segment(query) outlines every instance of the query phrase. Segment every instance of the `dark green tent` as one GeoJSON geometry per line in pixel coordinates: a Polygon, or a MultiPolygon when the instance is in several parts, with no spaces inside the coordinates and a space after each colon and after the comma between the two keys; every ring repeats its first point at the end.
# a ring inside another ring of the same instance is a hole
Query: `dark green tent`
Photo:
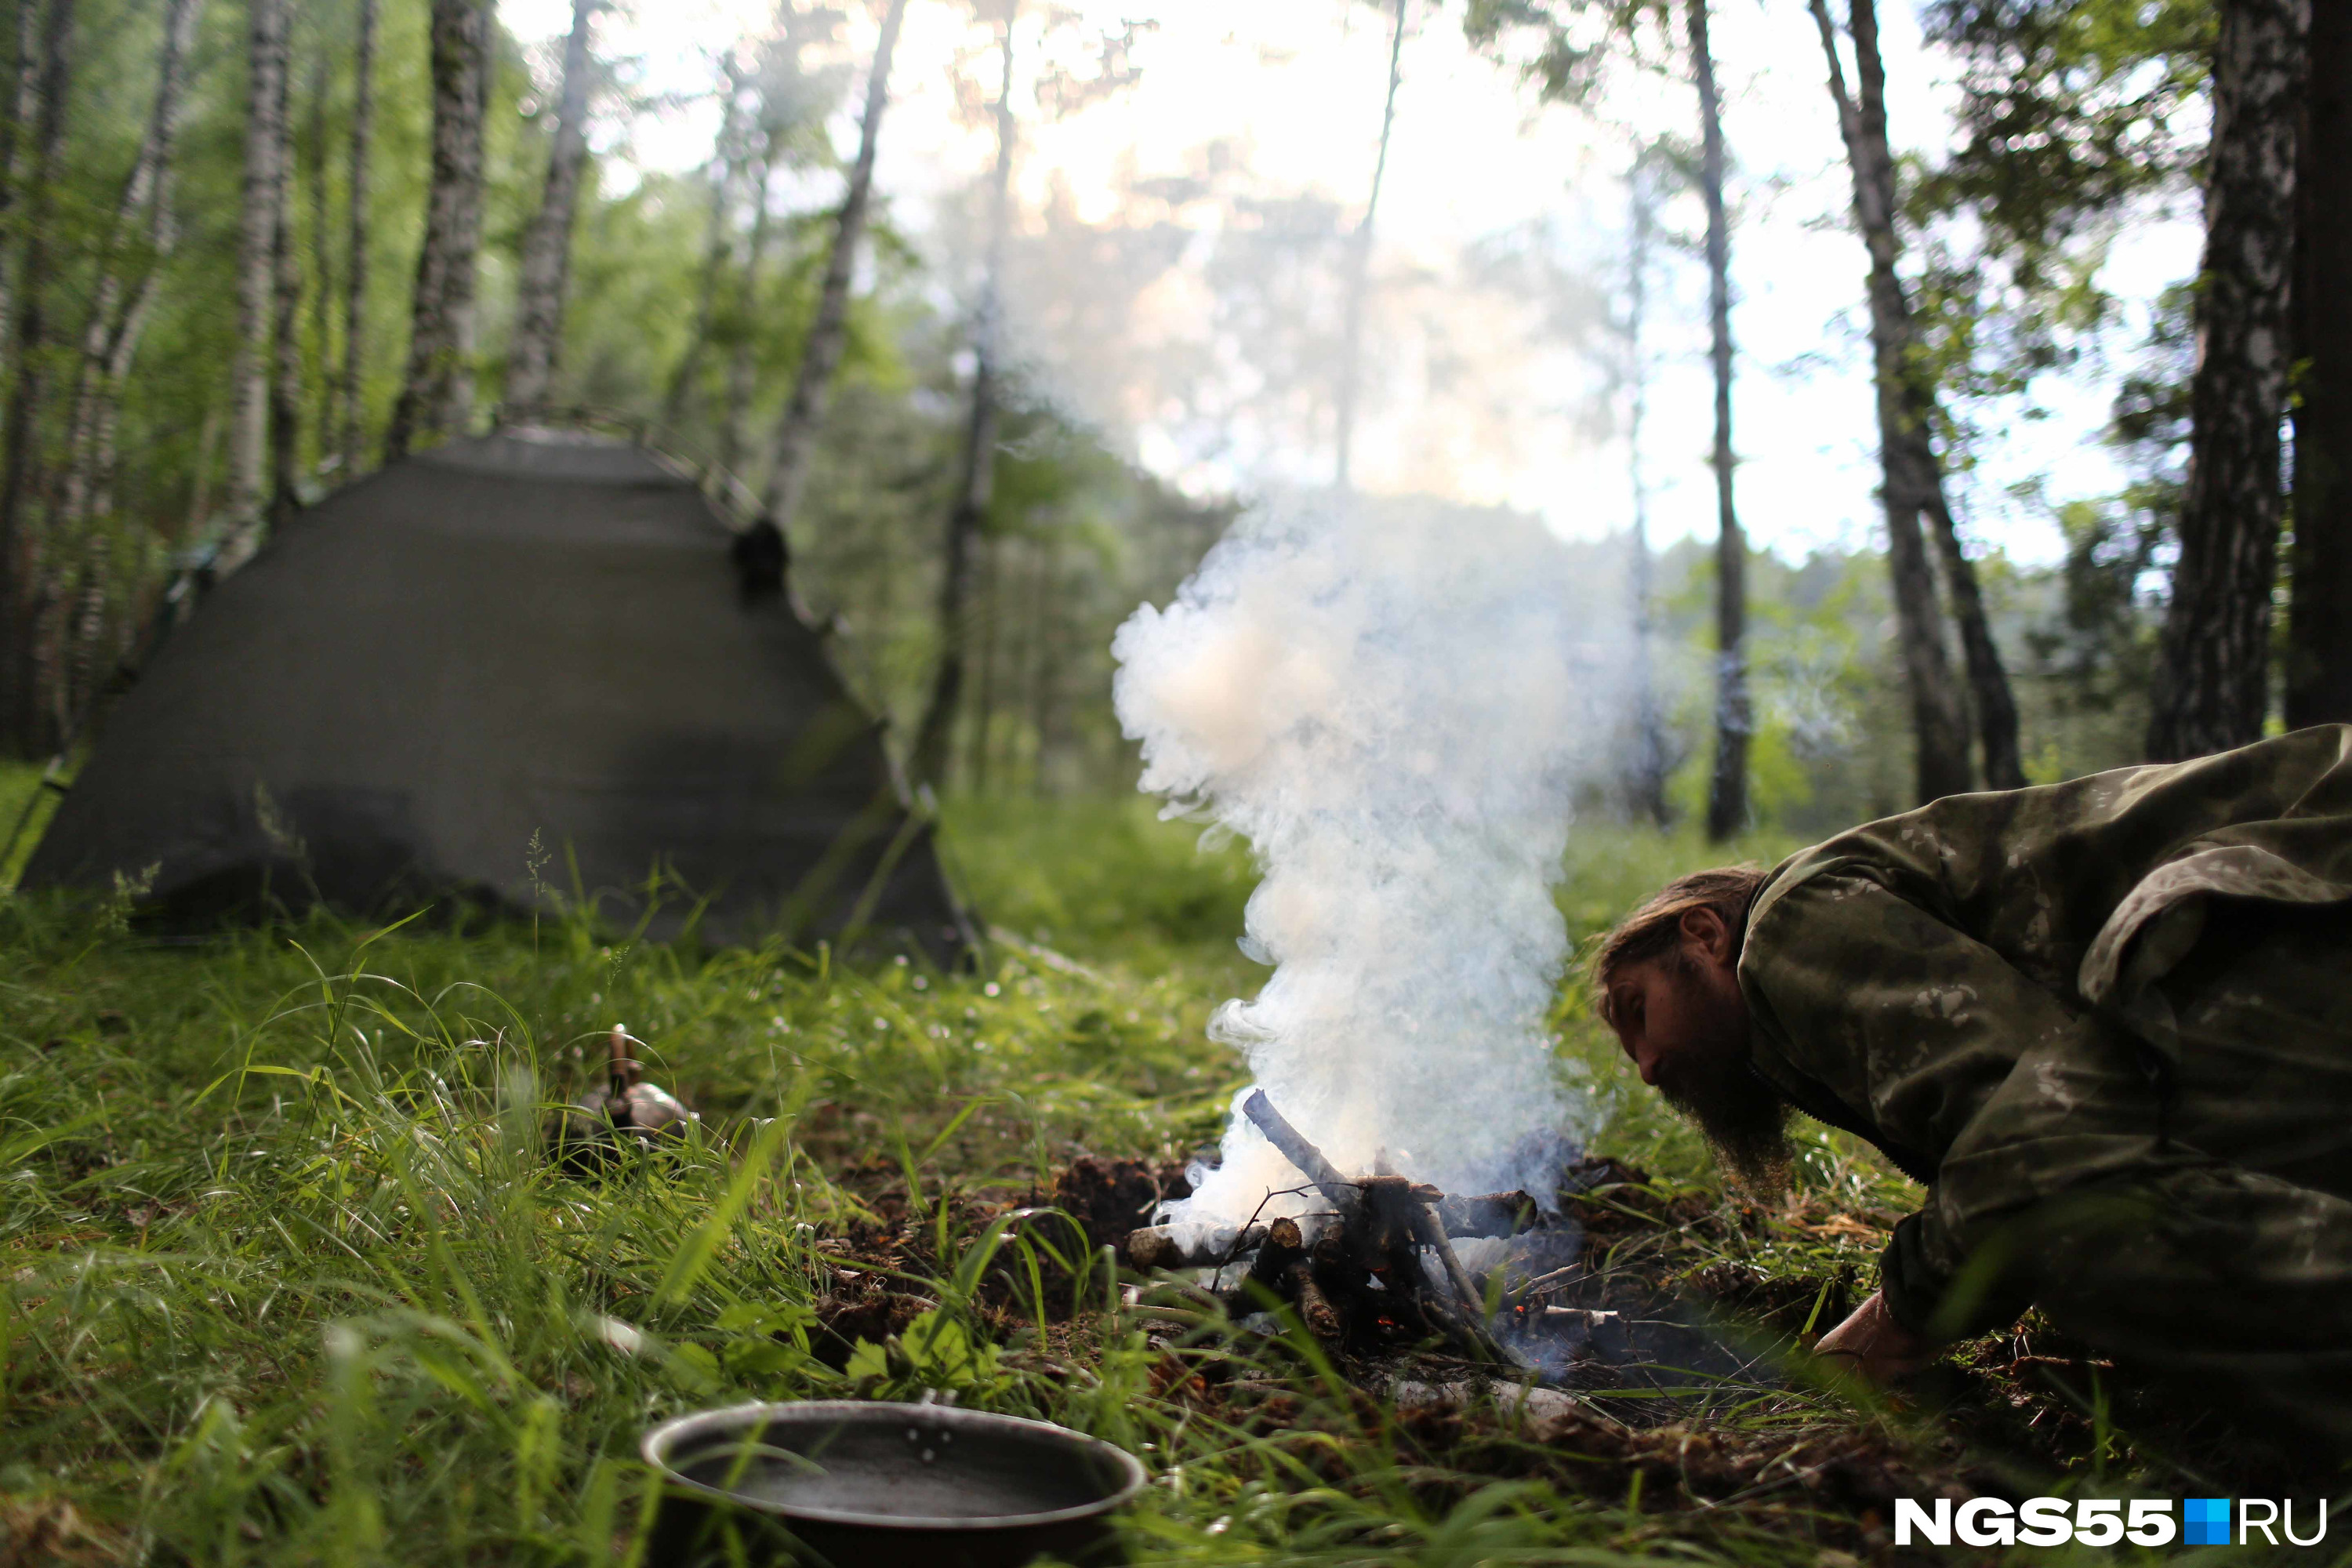
{"type": "Polygon", "coordinates": [[[675,934],[700,900],[699,931],[715,942],[838,937],[846,927],[952,958],[970,935],[879,733],[779,584],[780,550],[765,572],[698,489],[642,449],[596,437],[524,430],[457,444],[388,467],[302,514],[209,595],[109,715],[99,742],[26,868],[22,886],[112,889],[120,879],[146,888],[148,908],[169,926],[190,926],[316,900],[368,914],[449,895],[515,909],[585,892],[610,922],[634,922],[656,869],[668,885],[655,901],[654,935],[675,934]]]}

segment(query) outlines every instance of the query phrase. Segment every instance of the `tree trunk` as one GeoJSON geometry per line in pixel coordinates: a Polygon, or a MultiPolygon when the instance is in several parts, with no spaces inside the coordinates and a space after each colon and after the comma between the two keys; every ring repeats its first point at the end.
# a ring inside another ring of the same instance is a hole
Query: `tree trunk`
{"type": "Polygon", "coordinates": [[[1008,7],[1001,43],[1002,81],[996,113],[998,139],[990,240],[976,325],[974,382],[961,481],[947,529],[940,604],[940,650],[930,696],[914,745],[910,770],[919,782],[944,791],[951,754],[950,743],[964,678],[972,551],[992,499],[998,412],[995,383],[999,330],[1001,271],[1010,220],[1010,184],[1015,125],[1010,100],[1013,63],[1012,7],[1008,7]]]}
{"type": "MultiPolygon", "coordinates": [[[[1896,209],[1895,169],[1886,133],[1884,68],[1874,0],[1852,0],[1861,100],[1859,124],[1869,156],[1857,162],[1857,181],[1866,164],[1879,195],[1872,205],[1887,247],[1888,326],[1901,345],[1899,366],[1907,404],[1901,427],[1918,483],[1923,512],[1943,564],[1974,702],[1986,784],[1996,790],[2024,787],[2017,709],[1985,612],[1977,574],[1959,539],[1944,483],[1946,476],[1933,445],[1937,396],[1919,353],[1916,319],[1894,264],[1900,251],[1893,216],[1896,209]]],[[[1874,324],[1879,293],[1873,288],[1874,324]]],[[[1874,241],[1874,275],[1878,268],[1874,241]]]]}
{"type": "Polygon", "coordinates": [[[318,462],[322,471],[333,464],[336,450],[335,435],[341,423],[337,403],[339,382],[332,370],[331,318],[334,295],[329,193],[330,155],[327,110],[331,78],[330,47],[322,37],[310,74],[307,160],[310,250],[314,287],[309,294],[310,336],[315,356],[315,371],[309,375],[317,398],[313,416],[318,462]]]}
{"type": "Polygon", "coordinates": [[[230,433],[229,503],[238,532],[228,547],[232,565],[257,542],[257,524],[267,494],[269,395],[278,210],[283,186],[280,165],[285,148],[281,85],[287,66],[289,24],[285,0],[248,0],[248,92],[237,279],[239,343],[230,433]]]}
{"type": "Polygon", "coordinates": [[[1034,544],[1036,565],[1031,618],[1034,629],[1035,664],[1030,689],[1030,726],[1035,737],[1030,789],[1034,798],[1045,799],[1052,795],[1052,760],[1059,738],[1057,719],[1059,675],[1063,653],[1062,627],[1055,613],[1060,559],[1058,529],[1049,526],[1040,531],[1034,544]]]}
{"type": "Polygon", "coordinates": [[[302,282],[293,228],[290,62],[278,75],[278,122],[283,135],[278,163],[277,216],[272,251],[273,355],[269,388],[269,443],[271,458],[270,519],[273,528],[299,510],[301,353],[299,324],[302,282]]]}
{"type": "Polygon", "coordinates": [[[97,500],[101,445],[111,447],[110,427],[121,393],[121,383],[152,301],[156,279],[173,243],[175,226],[171,194],[173,153],[184,109],[186,65],[204,0],[170,0],[165,11],[154,102],[144,136],[121,190],[100,256],[82,339],[65,441],[67,467],[59,483],[55,514],[61,531],[76,531],[111,508],[97,500]],[[129,248],[143,217],[145,250],[136,279],[130,275],[129,248]]]}
{"type": "Polygon", "coordinates": [[[2299,160],[2293,313],[2294,358],[2301,367],[2294,418],[2294,546],[2285,702],[2287,727],[2352,721],[2352,7],[2339,3],[2316,5],[2311,17],[2307,91],[2299,160]]]}
{"type": "Polygon", "coordinates": [[[1702,124],[1701,186],[1707,216],[1706,245],[1710,289],[1711,360],[1714,375],[1714,437],[1712,459],[1717,494],[1718,534],[1717,555],[1717,751],[1708,801],[1706,832],[1712,841],[1727,840],[1747,825],[1747,756],[1753,726],[1745,661],[1745,543],[1735,509],[1731,393],[1733,369],[1728,271],[1728,222],[1725,200],[1725,155],[1719,100],[1708,40],[1708,0],[1688,0],[1688,37],[1702,124]]]}
{"type": "Polygon", "coordinates": [[[345,479],[357,477],[363,452],[365,342],[364,318],[370,259],[370,181],[374,93],[373,70],[378,0],[359,0],[354,65],[354,102],[349,154],[347,250],[343,303],[344,338],[341,374],[340,447],[345,479]]]}
{"type": "Polygon", "coordinates": [[[590,53],[590,33],[602,0],[574,0],[572,21],[563,57],[557,118],[541,204],[523,238],[516,325],[504,399],[520,410],[543,405],[561,352],[577,200],[587,153],[585,125],[593,65],[590,53]]]}
{"type": "Polygon", "coordinates": [[[823,420],[828,391],[846,342],[849,291],[856,253],[866,226],[880,127],[887,99],[887,83],[892,55],[905,11],[906,0],[892,0],[883,20],[867,83],[859,148],[850,173],[817,300],[788,401],[778,425],[763,508],[766,516],[787,538],[803,490],[811,449],[823,420]]]}
{"type": "Polygon", "coordinates": [[[1634,745],[1625,781],[1632,813],[1662,828],[1671,825],[1666,792],[1666,745],[1652,667],[1654,624],[1654,564],[1647,537],[1649,495],[1642,446],[1649,384],[1643,333],[1646,315],[1648,274],[1655,232],[1656,203],[1648,183],[1653,177],[1645,156],[1637,160],[1631,175],[1631,230],[1626,347],[1631,394],[1628,429],[1628,473],[1633,506],[1631,539],[1633,628],[1633,666],[1634,745]]]}
{"type": "MultiPolygon", "coordinates": [[[[14,41],[9,95],[10,112],[0,125],[0,237],[12,232],[5,226],[22,195],[28,149],[26,132],[32,128],[39,101],[43,9],[37,0],[16,0],[14,41]]],[[[15,247],[0,238],[0,363],[14,363],[7,350],[14,331],[15,247]]]]}
{"type": "Polygon", "coordinates": [[[2303,87],[2308,0],[2222,0],[2213,68],[2213,131],[2206,193],[2207,238],[2196,300],[2199,354],[2190,389],[2192,437],[2179,528],[2180,545],[2155,681],[2147,751],[2152,760],[2175,760],[2234,747],[2260,738],[2268,707],[2270,621],[2282,508],[2280,429],[2289,367],[2287,310],[2293,255],[2297,108],[2303,87]]]}
{"type": "Polygon", "coordinates": [[[1898,271],[1899,242],[1895,225],[1895,169],[1886,132],[1872,0],[1853,0],[1852,12],[1862,93],[1859,104],[1848,94],[1825,0],[1811,0],[1851,169],[1855,218],[1871,257],[1868,287],[1890,578],[1915,734],[1916,794],[1920,804],[1972,787],[1966,721],[1948,662],[1931,567],[1921,531],[1922,513],[1941,507],[1941,472],[1920,407],[1924,400],[1915,380],[1916,328],[1898,271]]]}
{"type": "Polygon", "coordinates": [[[745,163],[740,102],[745,84],[745,71],[730,51],[725,61],[726,94],[712,160],[711,202],[706,251],[698,289],[695,317],[684,354],[675,368],[662,405],[661,423],[674,430],[680,426],[691,400],[716,319],[719,295],[733,249],[732,219],[735,197],[745,163]]]}
{"type": "Polygon", "coordinates": [[[967,772],[972,795],[984,799],[992,783],[992,750],[998,703],[998,675],[1002,625],[1002,541],[983,538],[980,545],[980,560],[977,571],[981,645],[979,678],[974,719],[967,749],[967,772]]]}
{"type": "Polygon", "coordinates": [[[100,256],[65,437],[66,468],[60,481],[50,531],[53,549],[79,559],[79,573],[68,616],[55,630],[61,650],[51,706],[53,725],[63,742],[78,731],[100,683],[95,673],[105,626],[109,583],[106,522],[112,516],[120,412],[125,384],[176,237],[173,161],[184,109],[186,68],[204,0],[169,0],[164,17],[155,99],[145,134],[123,187],[100,256]],[[135,281],[129,277],[124,253],[143,216],[145,256],[135,281]]]}
{"type": "Polygon", "coordinates": [[[1407,0],[1396,0],[1389,76],[1374,173],[1364,215],[1351,236],[1342,339],[1342,360],[1335,414],[1335,488],[1344,492],[1351,488],[1351,461],[1360,370],[1362,322],[1376,212],[1389,153],[1401,74],[1402,47],[1405,32],[1407,0]]]}
{"type": "Polygon", "coordinates": [[[6,467],[0,478],[0,745],[20,756],[47,750],[42,716],[39,627],[46,618],[42,550],[35,525],[43,469],[39,422],[47,396],[47,305],[52,218],[71,82],[76,0],[49,0],[40,32],[31,152],[21,210],[22,237],[14,282],[13,369],[0,435],[6,467]]]}
{"type": "Polygon", "coordinates": [[[411,338],[404,384],[386,437],[387,459],[404,458],[420,438],[462,436],[471,415],[474,283],[481,211],[483,107],[486,90],[488,16],[481,0],[431,0],[431,54],[434,101],[431,181],[427,196],[425,231],[413,289],[411,338]]]}
{"type": "Polygon", "coordinates": [[[729,474],[738,473],[747,445],[747,426],[757,382],[751,329],[758,309],[758,289],[772,228],[770,211],[773,176],[784,127],[763,113],[750,184],[753,202],[753,216],[741,268],[738,276],[724,405],[718,437],[719,463],[729,474]]]}

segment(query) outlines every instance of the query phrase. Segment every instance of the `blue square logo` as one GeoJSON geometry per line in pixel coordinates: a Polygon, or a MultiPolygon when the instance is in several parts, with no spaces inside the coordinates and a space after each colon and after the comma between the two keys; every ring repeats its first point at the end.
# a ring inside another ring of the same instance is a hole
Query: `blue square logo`
{"type": "Polygon", "coordinates": [[[2230,1541],[2231,1500],[2225,1498],[2189,1498],[2183,1501],[2183,1545],[2227,1545],[2230,1541]]]}

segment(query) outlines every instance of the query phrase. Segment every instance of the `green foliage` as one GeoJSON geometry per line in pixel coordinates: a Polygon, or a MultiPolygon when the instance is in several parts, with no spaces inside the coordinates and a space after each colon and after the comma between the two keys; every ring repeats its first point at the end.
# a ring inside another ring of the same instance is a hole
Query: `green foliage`
{"type": "Polygon", "coordinates": [[[1913,292],[1932,377],[1948,391],[1942,434],[1950,465],[1965,470],[1982,435],[1969,417],[1968,403],[2026,396],[2039,375],[2074,364],[2118,313],[2102,276],[2113,237],[2135,217],[2189,190],[2205,143],[2206,74],[2215,25],[2211,0],[1935,0],[1923,16],[1927,39],[1950,50],[1962,64],[1956,142],[1946,156],[1913,169],[1903,205],[1925,259],[1913,292]]]}

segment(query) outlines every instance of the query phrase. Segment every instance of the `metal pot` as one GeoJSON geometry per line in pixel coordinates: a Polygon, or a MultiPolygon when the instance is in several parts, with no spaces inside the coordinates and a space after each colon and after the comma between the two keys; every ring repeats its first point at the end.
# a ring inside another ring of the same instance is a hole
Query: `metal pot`
{"type": "Polygon", "coordinates": [[[1133,1457],[1109,1445],[1049,1423],[937,1405],[835,1401],[743,1405],[677,1417],[647,1432],[640,1449],[665,1486],[649,1561],[659,1568],[723,1562],[834,1564],[848,1568],[1014,1568],[1047,1552],[1076,1564],[1121,1561],[1108,1516],[1145,1485],[1145,1471],[1133,1457]]]}

